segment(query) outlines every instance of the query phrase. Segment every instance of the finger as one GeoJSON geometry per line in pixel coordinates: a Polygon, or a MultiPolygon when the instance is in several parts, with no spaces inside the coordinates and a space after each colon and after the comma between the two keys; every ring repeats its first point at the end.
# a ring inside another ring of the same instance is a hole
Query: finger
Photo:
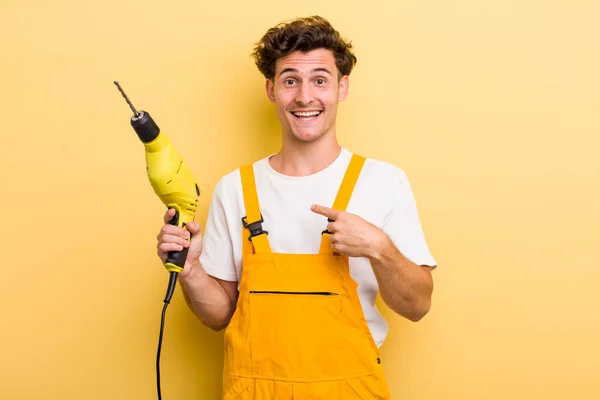
{"type": "Polygon", "coordinates": [[[183,250],[184,246],[181,245],[176,243],[162,243],[156,248],[158,248],[159,254],[163,254],[167,253],[171,251],[179,251],[183,250]]]}
{"type": "Polygon", "coordinates": [[[157,240],[160,240],[162,236],[166,234],[178,236],[183,237],[189,237],[190,233],[186,229],[176,226],[168,224],[167,224],[162,227],[157,236],[157,240]]]}
{"type": "Polygon", "coordinates": [[[163,219],[165,224],[169,224],[172,219],[175,215],[175,209],[171,208],[170,207],[164,215],[163,219]]]}
{"type": "Polygon", "coordinates": [[[337,242],[331,244],[332,251],[336,253],[342,254],[345,246],[337,242]]]}
{"type": "Polygon", "coordinates": [[[175,243],[187,247],[189,243],[189,240],[180,236],[174,235],[166,234],[161,237],[161,239],[159,243],[175,243]]]}
{"type": "Polygon", "coordinates": [[[340,212],[339,210],[331,209],[331,208],[315,204],[311,206],[311,211],[312,211],[316,213],[327,217],[331,219],[336,219],[340,212]]]}
{"type": "Polygon", "coordinates": [[[345,248],[349,247],[348,237],[338,232],[329,236],[330,244],[331,242],[332,247],[335,246],[335,248],[339,250],[340,246],[345,248]]]}
{"type": "Polygon", "coordinates": [[[336,231],[336,227],[334,222],[330,222],[326,227],[327,231],[331,233],[337,232],[336,231]]]}
{"type": "Polygon", "coordinates": [[[338,242],[339,240],[339,234],[331,234],[329,237],[331,244],[334,244],[338,242]]]}

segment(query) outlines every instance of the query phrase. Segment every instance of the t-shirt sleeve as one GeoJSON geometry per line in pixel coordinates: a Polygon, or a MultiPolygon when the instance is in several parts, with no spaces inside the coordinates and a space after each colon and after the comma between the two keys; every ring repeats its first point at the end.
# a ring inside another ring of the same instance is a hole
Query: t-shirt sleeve
{"type": "Polygon", "coordinates": [[[228,281],[237,281],[237,277],[234,258],[233,244],[231,239],[226,212],[228,208],[227,201],[225,194],[225,184],[223,178],[215,187],[209,208],[203,239],[203,250],[200,257],[200,262],[205,271],[210,275],[216,278],[228,281]]]}
{"type": "Polygon", "coordinates": [[[384,222],[383,229],[402,254],[410,260],[418,265],[426,265],[435,268],[437,264],[430,251],[426,241],[420,220],[415,199],[408,179],[402,170],[400,179],[394,195],[393,201],[392,210],[384,222]]]}

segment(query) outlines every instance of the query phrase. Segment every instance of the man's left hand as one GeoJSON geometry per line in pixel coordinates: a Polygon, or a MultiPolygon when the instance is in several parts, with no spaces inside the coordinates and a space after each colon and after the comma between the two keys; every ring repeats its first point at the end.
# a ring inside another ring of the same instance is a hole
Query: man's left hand
{"type": "Polygon", "coordinates": [[[389,244],[390,240],[388,236],[380,229],[357,215],[319,205],[313,205],[310,210],[334,221],[327,224],[327,231],[331,232],[330,239],[333,250],[345,256],[356,257],[379,258],[385,246],[389,244]]]}

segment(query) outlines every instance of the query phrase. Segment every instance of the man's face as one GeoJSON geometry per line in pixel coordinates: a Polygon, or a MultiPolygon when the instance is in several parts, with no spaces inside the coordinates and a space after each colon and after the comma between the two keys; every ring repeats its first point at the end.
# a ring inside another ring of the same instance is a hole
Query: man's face
{"type": "Polygon", "coordinates": [[[337,110],[337,103],[342,101],[346,98],[348,90],[348,77],[344,76],[338,80],[338,72],[332,52],[325,49],[318,49],[305,53],[297,51],[277,60],[274,80],[268,80],[266,84],[267,93],[270,100],[275,103],[282,128],[282,133],[290,139],[305,142],[313,141],[330,134],[335,134],[335,126],[337,110]]]}

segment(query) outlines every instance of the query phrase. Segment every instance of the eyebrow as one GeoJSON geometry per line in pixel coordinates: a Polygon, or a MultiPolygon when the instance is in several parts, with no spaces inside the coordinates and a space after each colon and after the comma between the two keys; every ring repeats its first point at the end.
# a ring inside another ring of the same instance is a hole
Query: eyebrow
{"type": "MultiPolygon", "coordinates": [[[[330,71],[326,68],[322,67],[317,67],[319,68],[316,68],[311,71],[312,73],[317,72],[324,72],[330,75],[332,75],[330,71]]],[[[287,72],[298,72],[298,70],[294,68],[288,67],[289,68],[285,68],[279,73],[279,77],[280,76],[287,72]]]]}

